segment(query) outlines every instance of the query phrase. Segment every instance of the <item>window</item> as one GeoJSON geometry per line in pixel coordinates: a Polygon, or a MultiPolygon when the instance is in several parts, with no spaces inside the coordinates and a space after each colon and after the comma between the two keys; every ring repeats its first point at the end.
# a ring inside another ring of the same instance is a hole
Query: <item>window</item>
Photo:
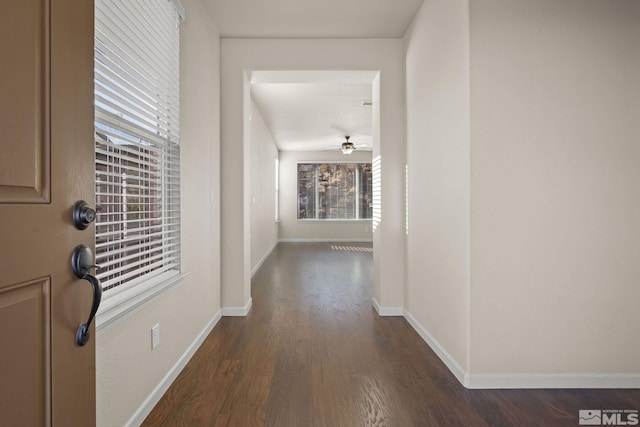
{"type": "Polygon", "coordinates": [[[275,223],[279,222],[279,158],[275,156],[275,212],[275,223]]]}
{"type": "Polygon", "coordinates": [[[372,176],[372,202],[373,206],[372,221],[372,228],[374,232],[377,229],[382,220],[382,160],[380,155],[373,159],[372,176]]]}
{"type": "Polygon", "coordinates": [[[162,283],[180,274],[180,173],[179,124],[179,6],[166,0],[139,0],[133,1],[95,0],[95,116],[96,222],[96,264],[101,267],[97,272],[107,296],[126,291],[144,283],[162,283]]]}
{"type": "Polygon", "coordinates": [[[409,165],[405,163],[405,234],[409,236],[409,165]]]}
{"type": "Polygon", "coordinates": [[[373,214],[372,195],[373,188],[372,181],[372,168],[370,163],[298,163],[298,219],[307,220],[344,220],[371,219],[373,214]]]}

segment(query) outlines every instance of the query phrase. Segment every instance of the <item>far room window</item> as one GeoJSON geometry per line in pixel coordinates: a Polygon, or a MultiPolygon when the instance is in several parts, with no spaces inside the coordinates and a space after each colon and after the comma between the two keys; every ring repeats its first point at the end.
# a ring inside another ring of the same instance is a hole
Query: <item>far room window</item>
{"type": "Polygon", "coordinates": [[[275,223],[279,222],[279,158],[275,156],[275,212],[275,223]]]}
{"type": "Polygon", "coordinates": [[[372,228],[375,232],[382,220],[382,159],[380,154],[373,159],[372,166],[372,228]]]}
{"type": "Polygon", "coordinates": [[[298,220],[348,220],[371,219],[373,214],[373,201],[372,170],[371,163],[298,163],[298,220]]]}

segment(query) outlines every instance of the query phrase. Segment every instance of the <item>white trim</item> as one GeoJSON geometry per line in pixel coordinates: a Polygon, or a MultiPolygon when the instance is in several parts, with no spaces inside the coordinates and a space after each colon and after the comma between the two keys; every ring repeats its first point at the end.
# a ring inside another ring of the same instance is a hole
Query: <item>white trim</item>
{"type": "Polygon", "coordinates": [[[467,387],[468,379],[467,374],[463,369],[456,361],[427,331],[406,309],[404,312],[404,316],[407,321],[443,362],[463,386],[467,387]]]}
{"type": "Polygon", "coordinates": [[[247,316],[251,309],[252,305],[252,298],[249,298],[247,304],[243,307],[222,307],[222,316],[241,317],[247,316]]]}
{"type": "MultiPolygon", "coordinates": [[[[409,312],[405,311],[404,316],[407,321],[444,363],[463,386],[470,389],[520,389],[563,388],[588,388],[601,389],[608,388],[635,389],[640,388],[640,374],[517,374],[472,374],[464,371],[451,355],[428,333],[409,312]]],[[[374,308],[377,303],[374,298],[374,308]]]]}
{"type": "Polygon", "coordinates": [[[372,304],[379,316],[403,316],[404,312],[403,307],[387,307],[381,306],[378,302],[375,297],[372,300],[372,304]]]}
{"type": "Polygon", "coordinates": [[[341,243],[349,242],[358,243],[372,243],[374,240],[367,238],[363,239],[363,238],[357,239],[359,238],[294,238],[292,239],[279,239],[279,243],[341,243]]]}
{"type": "MultiPolygon", "coordinates": [[[[640,374],[635,373],[625,374],[537,374],[517,373],[495,374],[472,374],[464,371],[460,366],[437,341],[417,321],[406,309],[403,315],[409,323],[445,364],[452,373],[464,387],[471,389],[540,389],[544,388],[551,389],[567,388],[576,389],[640,389],[640,374]]],[[[374,298],[374,306],[378,311],[377,303],[374,298]]]]}
{"type": "Polygon", "coordinates": [[[180,373],[222,317],[222,310],[219,310],[168,372],[136,411],[125,425],[127,427],[140,426],[180,373]]]}
{"type": "MultiPolygon", "coordinates": [[[[297,160],[295,164],[314,164],[318,165],[327,164],[367,164],[371,164],[373,160],[365,160],[345,159],[339,160],[313,160],[307,161],[301,160],[297,160]]],[[[367,150],[357,149],[355,150],[365,151],[372,152],[372,150],[367,150]]],[[[335,150],[339,152],[339,148],[335,150]]],[[[328,151],[334,151],[333,149],[328,151]]]]}
{"type": "Polygon", "coordinates": [[[468,374],[466,387],[472,389],[537,389],[546,388],[553,389],[557,388],[598,389],[635,389],[640,388],[640,374],[468,374]]]}
{"type": "Polygon", "coordinates": [[[253,277],[261,267],[262,265],[274,250],[278,244],[278,240],[266,253],[259,261],[253,269],[252,269],[251,273],[251,277],[253,277]]]}

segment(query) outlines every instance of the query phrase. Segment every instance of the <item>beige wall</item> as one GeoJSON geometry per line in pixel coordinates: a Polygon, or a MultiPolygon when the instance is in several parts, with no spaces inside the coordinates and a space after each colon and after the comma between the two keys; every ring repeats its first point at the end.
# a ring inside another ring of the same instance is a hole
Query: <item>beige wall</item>
{"type": "Polygon", "coordinates": [[[453,371],[461,378],[468,367],[469,298],[469,153],[470,149],[469,128],[469,53],[468,6],[466,0],[435,0],[425,2],[405,37],[407,111],[407,155],[409,170],[409,233],[407,237],[407,286],[405,310],[448,355],[444,355],[453,371]]]}
{"type": "Polygon", "coordinates": [[[306,152],[284,151],[280,152],[281,169],[280,182],[280,206],[281,220],[279,226],[279,240],[284,241],[372,241],[371,221],[322,221],[318,222],[298,221],[297,216],[297,162],[315,162],[330,161],[341,162],[345,161],[356,162],[371,162],[371,152],[357,150],[347,158],[340,151],[318,152],[306,152]]]}
{"type": "Polygon", "coordinates": [[[382,265],[374,278],[376,299],[383,305],[401,306],[403,301],[403,240],[402,236],[403,198],[401,189],[404,183],[403,96],[402,40],[397,39],[364,40],[228,39],[221,39],[222,123],[221,145],[223,190],[222,195],[222,301],[224,307],[244,307],[250,300],[250,262],[248,258],[250,219],[242,214],[248,211],[245,207],[250,204],[250,190],[246,187],[248,183],[249,153],[248,136],[248,85],[246,73],[253,70],[359,70],[380,71],[380,102],[379,145],[374,144],[374,155],[380,154],[387,159],[383,171],[383,190],[386,194],[383,223],[379,230],[387,244],[377,247],[374,261],[382,265]],[[244,194],[240,193],[239,188],[245,188],[244,194]]]}
{"type": "Polygon", "coordinates": [[[219,137],[219,40],[210,17],[199,0],[182,0],[187,12],[187,20],[181,24],[181,69],[182,243],[182,271],[190,273],[182,283],[143,306],[140,310],[96,336],[97,406],[97,426],[124,426],[140,409],[165,376],[220,311],[220,294],[219,137]],[[161,343],[155,350],[151,351],[150,329],[155,323],[160,323],[161,343]]]}
{"type": "Polygon", "coordinates": [[[498,0],[426,1],[405,38],[407,77],[407,155],[410,166],[410,231],[407,241],[407,318],[468,387],[640,387],[640,345],[634,334],[640,318],[636,305],[640,297],[640,214],[640,143],[640,1],[561,0],[524,1],[498,0]]]}
{"type": "Polygon", "coordinates": [[[640,374],[640,342],[635,338],[640,320],[640,173],[640,2],[632,0],[605,2],[594,0],[538,0],[534,1],[474,0],[471,4],[471,98],[472,102],[471,187],[472,226],[471,239],[471,373],[640,374]]]}
{"type": "Polygon", "coordinates": [[[251,190],[251,229],[250,233],[251,251],[251,272],[255,270],[278,242],[278,226],[275,220],[275,160],[278,156],[278,150],[274,140],[264,121],[262,115],[252,100],[251,102],[250,130],[251,158],[250,176],[251,190]]]}
{"type": "Polygon", "coordinates": [[[478,0],[435,0],[426,2],[406,38],[406,155],[410,164],[410,233],[407,237],[406,296],[403,284],[402,232],[404,167],[402,46],[399,40],[223,40],[224,110],[219,109],[220,49],[214,26],[200,0],[184,0],[188,19],[182,26],[183,270],[191,274],[180,284],[96,337],[98,426],[124,425],[133,417],[196,338],[219,313],[222,297],[229,306],[243,306],[250,296],[249,275],[250,180],[245,178],[251,159],[244,147],[248,99],[243,73],[247,69],[381,69],[380,89],[372,94],[381,107],[380,132],[374,154],[383,156],[383,226],[374,234],[376,297],[384,307],[405,307],[417,327],[467,386],[532,386],[540,374],[543,386],[600,386],[596,374],[620,374],[612,378],[638,386],[640,347],[634,329],[640,322],[639,211],[640,110],[639,1],[557,0],[516,1],[478,0]],[[161,345],[150,351],[150,328],[160,323],[161,345]],[[220,213],[224,209],[226,236],[221,257],[220,213]],[[220,282],[220,260],[227,263],[225,281],[220,282]],[[229,191],[220,196],[219,174],[229,191]],[[220,148],[220,116],[225,124],[220,148]]]}

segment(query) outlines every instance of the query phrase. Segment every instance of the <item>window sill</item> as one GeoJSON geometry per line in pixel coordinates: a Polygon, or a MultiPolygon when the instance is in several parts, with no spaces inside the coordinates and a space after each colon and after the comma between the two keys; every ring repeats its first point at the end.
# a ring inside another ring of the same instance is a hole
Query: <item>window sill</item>
{"type": "Polygon", "coordinates": [[[148,302],[182,282],[182,280],[190,273],[168,272],[161,275],[135,285],[122,291],[111,294],[108,291],[103,298],[96,316],[96,335],[98,335],[120,321],[130,316],[148,302]]]}

